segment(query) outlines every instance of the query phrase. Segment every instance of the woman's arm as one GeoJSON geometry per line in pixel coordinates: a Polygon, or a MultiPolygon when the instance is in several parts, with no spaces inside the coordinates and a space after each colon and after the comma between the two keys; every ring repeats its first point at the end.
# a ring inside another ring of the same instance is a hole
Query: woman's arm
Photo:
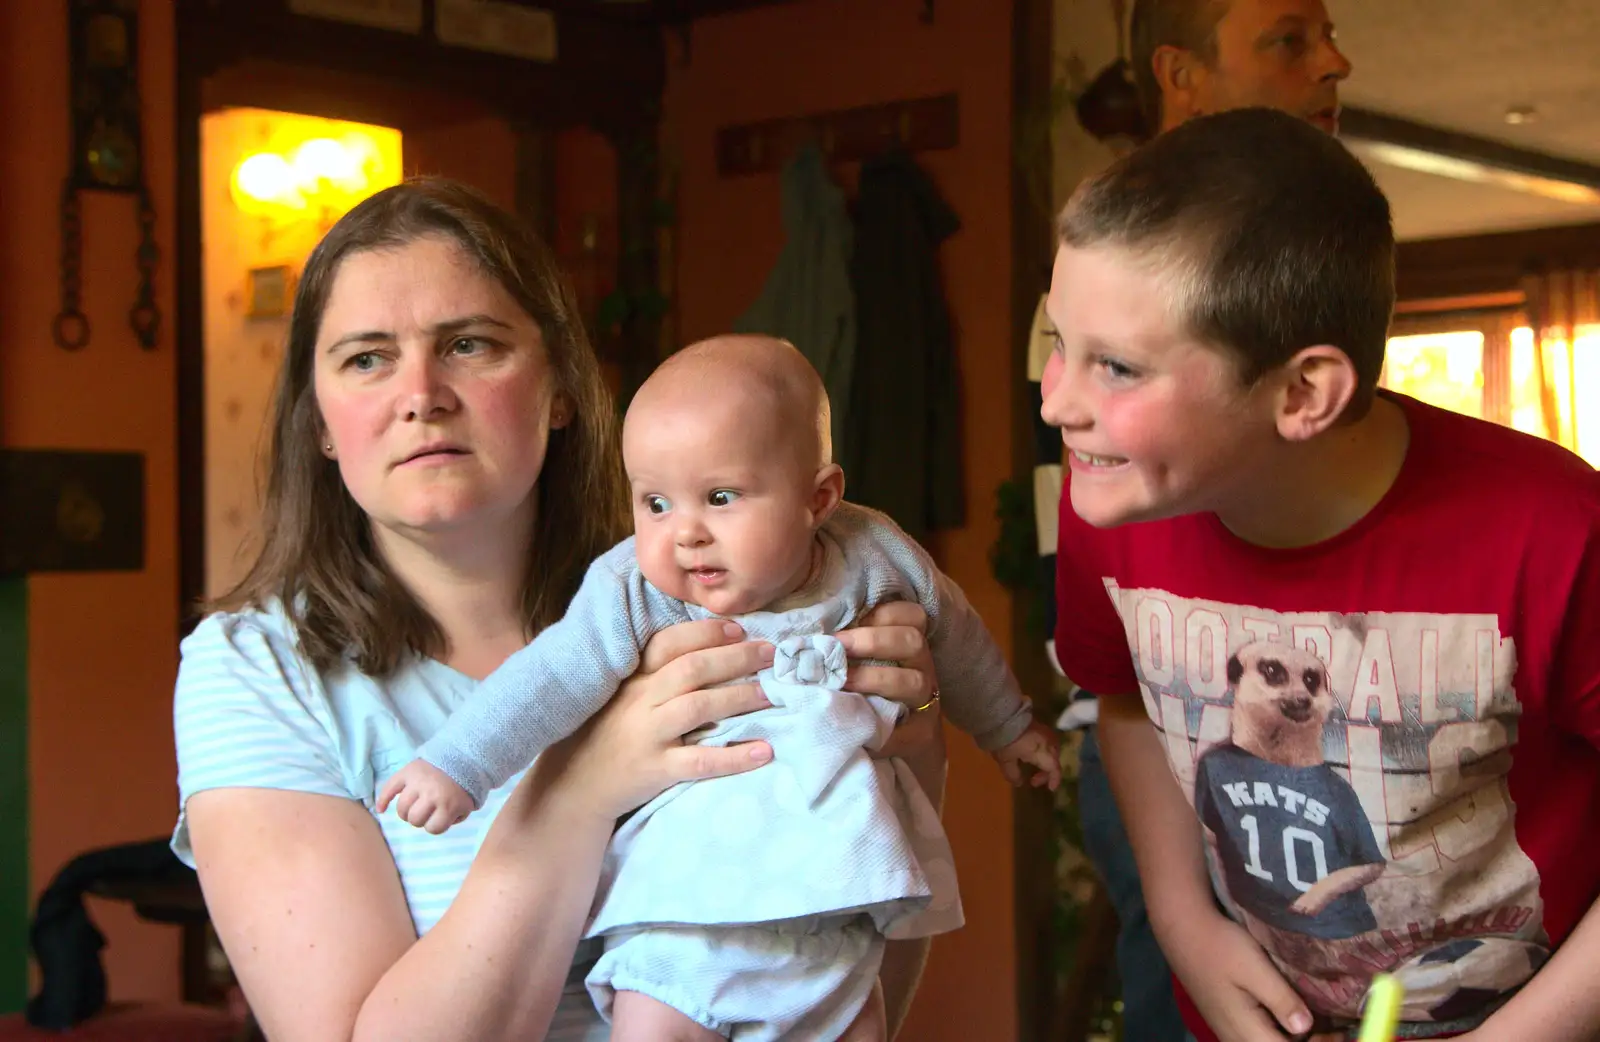
{"type": "MultiPolygon", "coordinates": [[[[850,658],[898,662],[899,666],[851,665],[847,685],[849,690],[880,695],[914,708],[928,704],[939,686],[925,636],[928,615],[913,602],[895,602],[879,606],[862,619],[861,626],[838,634],[850,658]]],[[[937,702],[922,711],[910,713],[876,755],[899,757],[906,763],[936,810],[941,812],[947,767],[943,728],[937,702]]],[[[931,938],[888,942],[879,976],[891,1039],[899,1030],[907,1016],[931,946],[931,938]]]]}
{"type": "Polygon", "coordinates": [[[646,650],[644,667],[592,722],[541,757],[506,802],[449,910],[422,939],[415,938],[394,863],[377,824],[359,802],[325,795],[236,787],[197,792],[187,803],[190,840],[212,918],[258,1020],[273,1042],[526,1039],[542,1037],[555,1009],[594,894],[602,856],[616,818],[679,780],[729,774],[759,766],[772,755],[764,743],[720,749],[683,746],[682,736],[701,725],[767,705],[756,684],[710,687],[754,672],[770,659],[770,645],[738,643],[716,623],[694,623],[663,632],[646,650]]]}
{"type": "Polygon", "coordinates": [[[210,915],[266,1037],[287,1042],[359,1039],[483,1039],[540,1037],[557,1006],[610,832],[609,823],[566,813],[525,784],[509,799],[500,819],[521,818],[515,837],[497,823],[485,848],[446,914],[422,939],[416,938],[392,857],[376,823],[360,803],[322,795],[258,789],[220,789],[197,793],[188,803],[191,840],[210,915]],[[528,856],[514,866],[512,848],[524,848],[528,856]]]}

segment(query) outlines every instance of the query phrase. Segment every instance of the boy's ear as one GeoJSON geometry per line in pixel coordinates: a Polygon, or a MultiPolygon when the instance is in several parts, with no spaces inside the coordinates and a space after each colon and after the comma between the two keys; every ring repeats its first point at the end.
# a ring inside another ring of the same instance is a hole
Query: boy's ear
{"type": "Polygon", "coordinates": [[[1307,441],[1339,423],[1358,391],[1360,381],[1353,362],[1342,349],[1329,345],[1318,345],[1298,351],[1280,370],[1281,391],[1275,420],[1280,436],[1291,442],[1307,441]]]}
{"type": "Polygon", "coordinates": [[[845,478],[841,467],[836,464],[827,464],[818,470],[815,480],[810,509],[813,527],[817,527],[824,523],[842,501],[845,484],[845,478]]]}

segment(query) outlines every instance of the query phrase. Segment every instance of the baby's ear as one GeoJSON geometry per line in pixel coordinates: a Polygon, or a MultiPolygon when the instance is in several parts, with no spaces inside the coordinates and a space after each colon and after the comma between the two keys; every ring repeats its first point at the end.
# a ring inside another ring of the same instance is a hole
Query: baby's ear
{"type": "Polygon", "coordinates": [[[827,464],[817,471],[810,503],[810,513],[813,527],[820,527],[834,511],[842,500],[845,483],[843,471],[837,464],[827,464]]]}

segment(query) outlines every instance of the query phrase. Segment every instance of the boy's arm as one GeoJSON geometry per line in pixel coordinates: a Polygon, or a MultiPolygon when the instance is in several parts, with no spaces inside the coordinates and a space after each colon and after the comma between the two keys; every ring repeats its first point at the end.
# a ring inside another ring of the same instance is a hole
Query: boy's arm
{"type": "Polygon", "coordinates": [[[1196,926],[1219,917],[1211,891],[1199,821],[1171,772],[1166,755],[1137,695],[1101,696],[1098,736],[1105,768],[1125,824],[1144,886],[1146,903],[1154,929],[1163,940],[1194,934],[1196,926]]]}
{"type": "Polygon", "coordinates": [[[1465,1039],[1475,1042],[1494,1042],[1514,1038],[1536,1039],[1540,1042],[1588,1042],[1600,1036],[1600,990],[1594,986],[1594,968],[1600,961],[1600,905],[1592,905],[1579,924],[1528,983],[1465,1039]]]}
{"type": "MultiPolygon", "coordinates": [[[[1600,911],[1593,904],[1550,959],[1518,993],[1467,1038],[1490,1040],[1519,1037],[1554,1042],[1576,1042],[1600,1037],[1600,990],[1594,987],[1594,967],[1600,963],[1600,911]]],[[[1564,632],[1557,651],[1551,691],[1557,700],[1557,719],[1570,730],[1600,749],[1600,642],[1594,638],[1600,627],[1600,530],[1592,530],[1564,604],[1564,632]]]]}
{"type": "Polygon", "coordinates": [[[1210,888],[1199,821],[1168,766],[1166,755],[1137,695],[1101,697],[1098,736],[1104,764],[1133,849],[1151,923],[1168,960],[1206,1019],[1220,1037],[1241,1042],[1262,1042],[1308,1031],[1312,1025],[1310,1010],[1247,932],[1218,910],[1210,888]]]}
{"type": "Polygon", "coordinates": [[[604,706],[623,681],[637,669],[649,626],[641,581],[635,572],[619,573],[609,552],[591,566],[565,614],[489,675],[439,730],[418,748],[417,755],[461,785],[480,808],[488,793],[528,766],[538,754],[575,731],[604,706]]]}

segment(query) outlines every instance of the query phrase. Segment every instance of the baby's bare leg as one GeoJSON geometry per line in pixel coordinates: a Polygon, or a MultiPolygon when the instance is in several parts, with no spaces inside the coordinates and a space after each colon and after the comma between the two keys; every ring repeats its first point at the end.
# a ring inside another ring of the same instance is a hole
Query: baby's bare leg
{"type": "Polygon", "coordinates": [[[639,992],[619,990],[614,995],[611,1013],[612,1021],[611,1042],[722,1042],[723,1036],[701,1025],[676,1009],[639,992]]]}

